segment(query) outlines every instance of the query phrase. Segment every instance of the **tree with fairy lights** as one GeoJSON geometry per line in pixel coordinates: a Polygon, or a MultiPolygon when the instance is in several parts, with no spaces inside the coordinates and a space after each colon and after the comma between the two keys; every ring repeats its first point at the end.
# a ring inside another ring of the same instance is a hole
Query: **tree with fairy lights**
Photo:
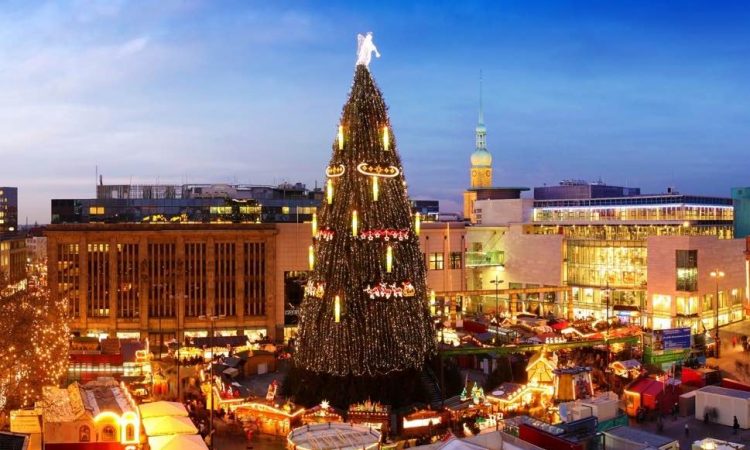
{"type": "Polygon", "coordinates": [[[0,334],[3,338],[2,351],[0,351],[0,414],[18,408],[31,406],[40,398],[43,385],[59,385],[67,371],[67,357],[69,349],[69,330],[66,318],[65,300],[54,301],[50,299],[48,289],[39,287],[27,290],[4,297],[0,295],[0,334]]]}
{"type": "Polygon", "coordinates": [[[313,240],[309,250],[309,261],[312,272],[300,310],[300,321],[293,367],[283,389],[299,403],[313,404],[325,399],[342,407],[368,399],[397,406],[424,399],[420,378],[425,362],[435,351],[434,330],[427,302],[426,271],[419,243],[420,216],[411,213],[401,161],[383,98],[368,69],[371,51],[378,55],[369,33],[359,37],[359,51],[353,85],[341,117],[330,163],[326,170],[325,200],[312,225],[313,240]]]}

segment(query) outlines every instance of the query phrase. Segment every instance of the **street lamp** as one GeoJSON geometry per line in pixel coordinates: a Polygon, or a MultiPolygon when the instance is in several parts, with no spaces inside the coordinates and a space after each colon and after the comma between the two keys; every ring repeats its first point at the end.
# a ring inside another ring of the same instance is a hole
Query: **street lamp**
{"type": "Polygon", "coordinates": [[[494,280],[491,280],[490,283],[495,285],[495,296],[496,304],[495,315],[496,327],[495,344],[497,344],[499,336],[499,287],[503,280],[500,280],[500,273],[505,271],[504,266],[499,266],[495,272],[495,276],[494,280]]]}
{"type": "Polygon", "coordinates": [[[214,449],[213,425],[214,421],[214,393],[213,388],[214,366],[213,340],[214,334],[215,321],[226,317],[225,315],[200,315],[199,320],[206,320],[210,322],[209,346],[211,350],[210,373],[210,386],[209,390],[211,402],[210,407],[210,422],[209,426],[210,446],[211,450],[214,449]]]}
{"type": "Polygon", "coordinates": [[[719,279],[724,277],[725,273],[718,269],[716,269],[710,272],[710,276],[715,279],[715,334],[716,350],[716,354],[717,360],[720,356],[720,348],[719,325],[719,279]]]}

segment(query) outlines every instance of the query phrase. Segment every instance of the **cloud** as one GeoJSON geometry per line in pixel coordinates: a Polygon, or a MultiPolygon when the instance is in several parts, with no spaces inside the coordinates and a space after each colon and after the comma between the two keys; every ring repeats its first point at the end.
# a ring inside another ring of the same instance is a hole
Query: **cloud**
{"type": "Polygon", "coordinates": [[[119,54],[125,56],[133,54],[140,52],[145,48],[149,41],[149,39],[147,36],[143,36],[128,41],[119,47],[119,54]]]}

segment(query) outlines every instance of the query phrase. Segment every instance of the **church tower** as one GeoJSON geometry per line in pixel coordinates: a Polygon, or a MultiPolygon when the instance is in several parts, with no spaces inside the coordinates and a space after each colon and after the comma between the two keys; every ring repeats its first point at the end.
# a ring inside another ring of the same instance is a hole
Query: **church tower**
{"type": "Polygon", "coordinates": [[[482,95],[482,80],[480,75],[479,115],[478,123],[475,129],[476,143],[476,147],[471,156],[471,166],[470,173],[471,181],[470,188],[475,189],[492,187],[492,156],[487,149],[486,140],[486,129],[484,123],[482,95]]]}
{"type": "Polygon", "coordinates": [[[478,122],[475,131],[475,151],[471,154],[470,183],[469,189],[464,192],[464,220],[468,219],[472,223],[477,223],[477,218],[474,208],[474,204],[477,199],[477,195],[479,191],[492,188],[493,177],[492,160],[492,156],[487,149],[486,140],[486,129],[484,123],[482,91],[482,78],[480,73],[479,114],[478,122]]]}

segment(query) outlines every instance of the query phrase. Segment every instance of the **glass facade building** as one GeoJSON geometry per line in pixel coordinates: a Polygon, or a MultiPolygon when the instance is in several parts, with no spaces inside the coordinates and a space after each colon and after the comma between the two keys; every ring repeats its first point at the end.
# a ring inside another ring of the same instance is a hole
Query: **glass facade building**
{"type": "Polygon", "coordinates": [[[0,233],[9,232],[15,232],[18,228],[18,192],[16,187],[0,187],[0,233]]]}

